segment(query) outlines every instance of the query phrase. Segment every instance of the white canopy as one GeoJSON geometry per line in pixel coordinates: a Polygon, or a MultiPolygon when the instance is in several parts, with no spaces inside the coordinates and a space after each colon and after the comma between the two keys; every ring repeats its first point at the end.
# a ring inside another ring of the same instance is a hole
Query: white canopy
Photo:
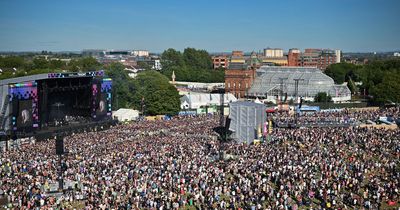
{"type": "Polygon", "coordinates": [[[139,112],[138,110],[122,108],[118,110],[113,112],[113,117],[117,118],[120,121],[129,121],[136,120],[139,116],[139,112]]]}
{"type": "MultiPolygon", "coordinates": [[[[191,92],[181,97],[181,109],[196,109],[205,106],[215,105],[220,106],[221,102],[221,95],[219,94],[205,93],[195,93],[191,92]]],[[[236,102],[237,100],[233,94],[229,93],[225,93],[223,101],[224,105],[228,105],[231,102],[236,102]]]]}

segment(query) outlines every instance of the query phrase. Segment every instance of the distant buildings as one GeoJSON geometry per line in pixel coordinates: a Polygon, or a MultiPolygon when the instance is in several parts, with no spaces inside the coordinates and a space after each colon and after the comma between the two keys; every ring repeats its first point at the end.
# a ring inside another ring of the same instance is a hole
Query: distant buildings
{"type": "Polygon", "coordinates": [[[231,55],[216,55],[212,56],[214,69],[217,69],[221,67],[225,69],[231,69],[228,67],[232,64],[249,64],[251,59],[254,64],[255,58],[260,65],[277,66],[289,66],[312,67],[316,67],[324,71],[328,66],[332,64],[341,62],[341,50],[319,49],[306,49],[302,52],[296,48],[290,49],[286,55],[283,49],[277,48],[265,48],[262,53],[258,54],[254,52],[250,55],[246,54],[242,51],[236,50],[232,51],[231,55]]]}
{"type": "Polygon", "coordinates": [[[305,51],[296,55],[298,57],[293,57],[293,51],[291,55],[289,52],[290,58],[290,59],[294,65],[292,66],[312,67],[316,67],[322,70],[325,70],[328,66],[332,64],[337,63],[337,61],[340,61],[340,50],[320,49],[305,49],[305,51]]]}
{"type": "Polygon", "coordinates": [[[130,53],[134,56],[137,57],[149,57],[149,51],[145,50],[134,50],[130,53]]]}
{"type": "Polygon", "coordinates": [[[220,68],[224,68],[224,69],[228,67],[229,63],[229,57],[225,55],[217,55],[219,56],[214,56],[212,57],[213,63],[213,68],[216,69],[220,68]]]}
{"type": "Polygon", "coordinates": [[[243,57],[244,56],[244,52],[243,51],[239,51],[235,50],[236,51],[232,51],[232,56],[235,57],[243,57]]]}
{"type": "Polygon", "coordinates": [[[268,48],[264,49],[264,57],[269,58],[282,58],[283,56],[283,50],[278,48],[268,48]]]}
{"type": "Polygon", "coordinates": [[[96,58],[100,63],[105,64],[109,64],[114,62],[118,62],[124,65],[128,69],[133,70],[137,70],[139,71],[148,68],[155,70],[162,70],[160,58],[157,56],[150,56],[149,51],[145,50],[112,50],[92,49],[82,50],[82,56],[88,56],[96,58]]]}
{"type": "Polygon", "coordinates": [[[392,55],[395,57],[400,57],[400,52],[396,52],[392,55]]]}
{"type": "Polygon", "coordinates": [[[264,65],[273,65],[286,66],[288,65],[288,61],[287,56],[284,56],[283,51],[282,49],[278,48],[267,48],[265,49],[264,50],[263,57],[261,58],[263,66],[264,65]]]}
{"type": "Polygon", "coordinates": [[[281,66],[288,66],[288,60],[286,56],[284,57],[266,57],[262,58],[262,63],[263,65],[267,65],[276,66],[274,65],[281,66]]]}
{"type": "Polygon", "coordinates": [[[288,53],[288,66],[301,66],[301,62],[299,61],[301,61],[300,57],[301,53],[299,49],[295,48],[294,49],[290,49],[288,53]]]}
{"type": "Polygon", "coordinates": [[[335,50],[336,62],[336,63],[340,63],[341,61],[341,50],[335,50]]]}
{"type": "Polygon", "coordinates": [[[87,57],[100,57],[105,55],[106,50],[98,49],[86,49],[82,50],[82,56],[87,57]]]}
{"type": "Polygon", "coordinates": [[[244,55],[243,51],[232,51],[232,55],[231,55],[229,63],[232,64],[244,64],[246,61],[246,57],[244,55]]]}

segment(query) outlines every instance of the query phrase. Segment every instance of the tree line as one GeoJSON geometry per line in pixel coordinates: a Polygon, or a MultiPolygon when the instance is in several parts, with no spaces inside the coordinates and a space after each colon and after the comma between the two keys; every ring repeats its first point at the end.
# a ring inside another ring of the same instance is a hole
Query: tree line
{"type": "Polygon", "coordinates": [[[210,83],[220,82],[224,82],[224,78],[225,74],[223,69],[214,70],[211,57],[208,52],[204,50],[200,50],[192,48],[188,48],[184,49],[183,53],[171,48],[164,51],[161,56],[162,66],[163,68],[162,73],[169,78],[171,78],[173,72],[175,72],[176,80],[178,81],[199,82],[210,83]]]}
{"type": "Polygon", "coordinates": [[[146,115],[158,115],[162,114],[175,115],[180,111],[180,97],[178,92],[174,86],[169,83],[169,79],[164,75],[156,71],[152,70],[144,71],[138,74],[134,79],[130,78],[123,65],[119,63],[111,63],[105,70],[106,75],[113,79],[113,102],[115,109],[124,108],[133,108],[142,111],[146,115]]]}
{"type": "Polygon", "coordinates": [[[341,63],[330,65],[325,72],[326,74],[334,79],[335,83],[341,84],[347,81],[347,84],[352,93],[358,95],[364,95],[368,96],[370,102],[378,105],[382,105],[388,103],[400,103],[400,59],[391,59],[389,60],[374,60],[363,66],[346,63],[341,63]]]}
{"type": "Polygon", "coordinates": [[[71,72],[86,71],[92,71],[104,68],[95,58],[90,57],[86,57],[70,59],[46,59],[43,57],[37,57],[15,56],[8,56],[6,57],[0,57],[0,66],[1,72],[0,79],[5,79],[15,77],[45,73],[67,71],[71,72]]]}

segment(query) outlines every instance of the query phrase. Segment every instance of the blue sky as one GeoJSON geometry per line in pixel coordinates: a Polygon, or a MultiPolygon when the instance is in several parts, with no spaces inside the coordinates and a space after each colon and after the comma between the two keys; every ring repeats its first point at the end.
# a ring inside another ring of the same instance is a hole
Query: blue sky
{"type": "Polygon", "coordinates": [[[147,49],[153,52],[161,52],[168,48],[182,49],[189,47],[205,49],[211,52],[218,52],[236,50],[257,51],[267,47],[279,47],[286,51],[290,48],[324,48],[341,49],[346,52],[385,51],[400,50],[400,0],[289,0],[285,1],[271,0],[255,0],[251,1],[237,0],[132,0],[121,1],[97,0],[0,0],[0,51],[28,51],[32,50],[71,51],[86,49],[147,49]]]}

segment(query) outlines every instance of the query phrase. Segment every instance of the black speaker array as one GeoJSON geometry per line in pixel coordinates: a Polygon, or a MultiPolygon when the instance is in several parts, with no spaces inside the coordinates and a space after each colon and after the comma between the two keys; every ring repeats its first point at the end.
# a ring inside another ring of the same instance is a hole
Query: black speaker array
{"type": "Polygon", "coordinates": [[[56,138],[56,153],[57,155],[61,155],[64,154],[64,139],[61,135],[57,135],[56,138]]]}

